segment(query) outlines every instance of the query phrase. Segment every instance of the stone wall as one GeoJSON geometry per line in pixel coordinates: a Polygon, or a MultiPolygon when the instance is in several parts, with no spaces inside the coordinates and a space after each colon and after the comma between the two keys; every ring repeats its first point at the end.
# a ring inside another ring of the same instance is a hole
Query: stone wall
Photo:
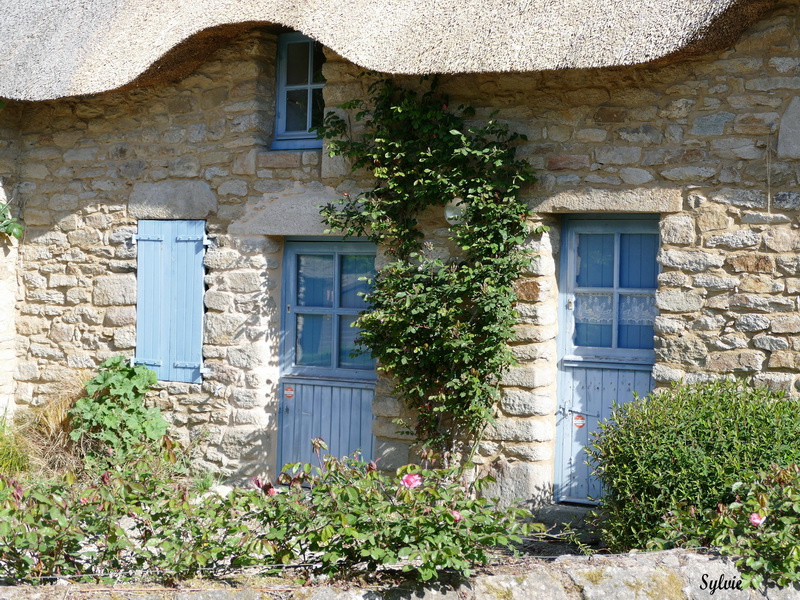
{"type": "Polygon", "coordinates": [[[269,204],[270,194],[318,185],[321,152],[268,152],[274,120],[274,67],[276,35],[258,30],[233,42],[190,76],[176,83],[147,89],[25,105],[21,130],[26,234],[21,253],[17,389],[18,404],[37,404],[77,390],[66,383],[96,367],[108,356],[134,354],[136,313],[136,223],[139,218],[206,219],[209,244],[205,258],[206,277],[204,351],[206,372],[203,384],[163,383],[158,399],[180,438],[200,440],[204,465],[229,475],[269,474],[275,463],[278,318],[282,240],[249,213],[256,203],[269,204]]]}
{"type": "MultiPolygon", "coordinates": [[[[500,476],[493,491],[507,497],[548,500],[552,483],[556,409],[558,265],[560,213],[648,212],[662,215],[655,377],[659,384],[740,374],[796,394],[800,343],[800,264],[796,252],[800,244],[800,149],[794,136],[800,127],[800,57],[796,7],[784,7],[760,22],[730,50],[698,59],[658,65],[555,73],[446,76],[441,83],[454,105],[463,102],[477,106],[477,120],[493,113],[529,138],[518,150],[539,172],[540,181],[524,193],[550,232],[526,242],[538,254],[518,284],[520,321],[514,350],[521,364],[506,374],[497,423],[489,430],[477,456],[500,476]]],[[[183,81],[147,89],[25,105],[21,118],[22,166],[19,189],[25,204],[26,238],[21,250],[18,336],[17,403],[36,403],[61,393],[68,373],[94,367],[109,354],[132,354],[135,342],[135,227],[137,218],[206,218],[211,245],[207,251],[205,356],[208,372],[202,385],[165,384],[159,400],[184,439],[204,430],[204,464],[231,475],[267,474],[275,466],[281,250],[283,235],[323,235],[316,208],[344,192],[356,193],[370,184],[366,173],[350,175],[345,162],[318,151],[268,151],[273,124],[275,35],[260,29],[237,40],[183,81]]],[[[391,421],[403,413],[386,380],[378,381],[374,429],[383,466],[390,468],[410,458],[410,442],[391,421]]],[[[328,107],[365,94],[366,83],[355,66],[329,53],[325,99],[328,107]]],[[[433,251],[447,257],[447,228],[440,213],[423,216],[433,251]]]]}
{"type": "MultiPolygon", "coordinates": [[[[6,415],[10,415],[15,407],[14,397],[16,358],[16,317],[18,245],[16,239],[3,236],[0,240],[0,421],[6,415]]],[[[20,143],[18,131],[14,124],[20,118],[20,108],[12,106],[0,108],[0,203],[10,204],[14,217],[19,217],[19,209],[17,187],[19,180],[19,161],[20,143]]]]}

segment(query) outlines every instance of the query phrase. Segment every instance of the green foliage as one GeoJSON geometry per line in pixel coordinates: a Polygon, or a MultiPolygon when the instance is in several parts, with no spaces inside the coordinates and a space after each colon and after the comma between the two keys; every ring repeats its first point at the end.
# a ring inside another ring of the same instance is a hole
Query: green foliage
{"type": "Polygon", "coordinates": [[[153,371],[141,365],[130,366],[128,359],[120,356],[108,359],[102,364],[98,374],[85,385],[86,395],[78,400],[68,414],[72,430],[70,434],[72,440],[81,444],[88,456],[101,461],[109,460],[113,463],[123,462],[143,445],[157,441],[166,434],[167,424],[158,409],[145,407],[145,397],[152,385],[156,383],[156,376],[153,371]]]}
{"type": "Polygon", "coordinates": [[[530,513],[517,509],[498,510],[483,499],[475,499],[458,470],[403,467],[393,476],[378,473],[374,466],[354,459],[325,458],[322,468],[295,464],[280,476],[288,485],[279,490],[268,483],[255,480],[258,489],[236,490],[224,498],[211,493],[198,497],[189,494],[190,481],[165,468],[171,447],[164,446],[164,456],[141,457],[83,483],[68,477],[27,487],[8,477],[0,477],[0,576],[10,582],[38,583],[49,577],[70,577],[80,581],[144,580],[168,582],[201,576],[220,577],[246,566],[258,566],[277,574],[287,565],[312,563],[317,571],[336,576],[373,572],[377,566],[403,563],[403,569],[425,580],[438,577],[438,569],[450,569],[466,575],[475,563],[485,562],[490,546],[514,544],[530,528],[516,521],[530,513]]]}
{"type": "Polygon", "coordinates": [[[682,503],[690,502],[702,512],[734,501],[731,485],[737,481],[746,481],[775,463],[785,465],[800,461],[800,447],[797,443],[797,433],[800,429],[800,415],[795,402],[765,388],[748,387],[741,382],[721,381],[693,386],[680,385],[614,408],[609,420],[602,424],[587,450],[590,462],[603,484],[604,494],[600,504],[601,511],[600,532],[605,543],[614,551],[626,551],[632,548],[644,548],[650,540],[657,538],[664,516],[682,503]]]}
{"type": "Polygon", "coordinates": [[[652,546],[662,548],[677,545],[693,547],[716,547],[724,554],[736,557],[736,566],[742,574],[743,587],[760,587],[765,584],[776,584],[781,587],[800,582],[800,468],[796,463],[784,468],[774,466],[751,482],[736,482],[730,489],[736,500],[726,505],[721,504],[715,509],[701,511],[687,504],[680,507],[669,515],[663,527],[665,539],[656,540],[652,546]]]}
{"type": "Polygon", "coordinates": [[[0,419],[0,473],[9,474],[14,474],[26,470],[28,463],[28,455],[17,434],[4,417],[0,419]]]}
{"type": "Polygon", "coordinates": [[[11,236],[20,239],[23,234],[23,226],[11,213],[10,206],[6,203],[0,201],[0,233],[10,237],[11,236]]]}
{"type": "Polygon", "coordinates": [[[418,414],[416,437],[441,444],[447,439],[440,426],[445,418],[453,435],[462,427],[475,435],[491,415],[501,372],[515,362],[507,344],[513,337],[515,295],[512,286],[526,262],[520,246],[528,234],[528,205],[517,198],[521,185],[534,180],[529,163],[515,158],[515,143],[525,137],[509,131],[507,125],[493,120],[470,128],[465,121],[475,113],[470,107],[448,110],[448,97],[438,92],[435,83],[423,95],[398,86],[391,80],[382,80],[371,85],[369,102],[354,101],[344,107],[358,110],[355,119],[365,123],[365,132],[359,139],[349,139],[347,122],[330,112],[320,130],[332,154],[350,157],[354,169],[369,168],[377,181],[375,189],[357,197],[346,196],[337,203],[324,206],[321,213],[329,227],[350,236],[364,236],[381,247],[392,260],[375,277],[373,289],[365,298],[372,310],[359,318],[360,343],[379,359],[379,368],[394,377],[397,392],[418,414]],[[443,206],[452,200],[465,209],[460,221],[451,227],[449,239],[460,254],[445,261],[428,256],[417,218],[429,206],[443,206]]]}

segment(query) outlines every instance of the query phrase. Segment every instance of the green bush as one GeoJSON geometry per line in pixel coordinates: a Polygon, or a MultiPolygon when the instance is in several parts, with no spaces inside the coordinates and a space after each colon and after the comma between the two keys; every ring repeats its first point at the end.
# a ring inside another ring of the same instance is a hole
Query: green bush
{"type": "Polygon", "coordinates": [[[589,461],[603,485],[604,495],[600,502],[599,528],[603,541],[614,551],[626,551],[632,548],[644,548],[651,539],[657,538],[665,515],[682,503],[690,502],[701,511],[715,508],[719,503],[728,504],[735,500],[731,487],[734,482],[750,480],[773,463],[785,465],[800,461],[800,413],[797,403],[767,389],[747,387],[743,382],[720,381],[696,386],[679,385],[614,408],[610,419],[602,424],[587,450],[589,461]]]}
{"type": "Polygon", "coordinates": [[[119,464],[144,445],[158,441],[165,435],[168,425],[157,408],[148,408],[145,404],[145,396],[157,379],[153,371],[141,365],[130,366],[128,358],[118,356],[106,360],[95,377],[85,384],[86,395],[78,400],[68,413],[71,429],[70,438],[81,445],[88,456],[94,459],[119,464]]]}
{"type": "Polygon", "coordinates": [[[148,580],[166,582],[202,576],[219,577],[243,567],[257,565],[268,572],[279,573],[285,565],[312,564],[315,571],[341,577],[374,572],[378,566],[403,563],[403,569],[425,580],[437,577],[440,568],[468,575],[473,564],[485,562],[490,547],[514,545],[530,527],[517,522],[531,515],[522,509],[498,509],[484,499],[476,499],[457,469],[427,469],[416,466],[404,466],[393,475],[381,474],[372,462],[326,457],[321,468],[307,464],[291,466],[280,475],[281,487],[255,479],[256,489],[237,489],[227,496],[190,494],[190,479],[176,477],[163,467],[166,456],[144,456],[82,483],[69,477],[28,486],[0,476],[0,577],[9,582],[41,583],[42,578],[68,577],[83,581],[148,580]]]}
{"type": "Polygon", "coordinates": [[[653,547],[662,548],[678,545],[692,547],[716,547],[724,554],[736,557],[736,566],[742,574],[743,587],[760,587],[766,583],[787,586],[800,581],[800,466],[793,464],[786,468],[774,467],[750,483],[737,482],[730,488],[737,500],[727,505],[719,505],[715,510],[701,511],[690,505],[682,506],[669,515],[663,527],[665,538],[654,542],[653,547]]]}

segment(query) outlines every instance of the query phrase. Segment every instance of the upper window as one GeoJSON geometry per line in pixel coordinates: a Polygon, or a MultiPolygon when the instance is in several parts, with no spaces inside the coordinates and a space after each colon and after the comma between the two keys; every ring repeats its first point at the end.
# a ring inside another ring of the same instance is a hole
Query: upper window
{"type": "Polygon", "coordinates": [[[279,36],[277,64],[277,93],[275,138],[272,149],[321,148],[322,142],[311,129],[322,124],[324,107],[323,96],[324,78],[322,74],[322,66],[325,60],[321,44],[299,33],[290,33],[279,36]]]}

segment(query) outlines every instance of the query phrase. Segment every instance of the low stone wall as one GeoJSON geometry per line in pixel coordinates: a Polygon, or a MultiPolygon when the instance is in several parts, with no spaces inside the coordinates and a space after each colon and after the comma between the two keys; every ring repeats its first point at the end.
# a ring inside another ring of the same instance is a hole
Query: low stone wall
{"type": "Polygon", "coordinates": [[[211,584],[201,588],[170,589],[147,586],[119,586],[109,587],[72,585],[43,587],[0,587],[0,600],[60,600],[78,598],[97,600],[255,600],[274,598],[298,600],[396,600],[413,598],[419,600],[585,600],[602,599],[627,600],[696,600],[710,598],[729,600],[766,598],[776,600],[798,598],[799,588],[772,589],[764,591],[735,589],[740,577],[730,560],[678,550],[663,552],[588,557],[564,556],[554,561],[531,565],[509,574],[475,577],[456,587],[433,583],[427,587],[403,586],[379,590],[324,586],[307,588],[271,587],[216,588],[211,584]]]}

